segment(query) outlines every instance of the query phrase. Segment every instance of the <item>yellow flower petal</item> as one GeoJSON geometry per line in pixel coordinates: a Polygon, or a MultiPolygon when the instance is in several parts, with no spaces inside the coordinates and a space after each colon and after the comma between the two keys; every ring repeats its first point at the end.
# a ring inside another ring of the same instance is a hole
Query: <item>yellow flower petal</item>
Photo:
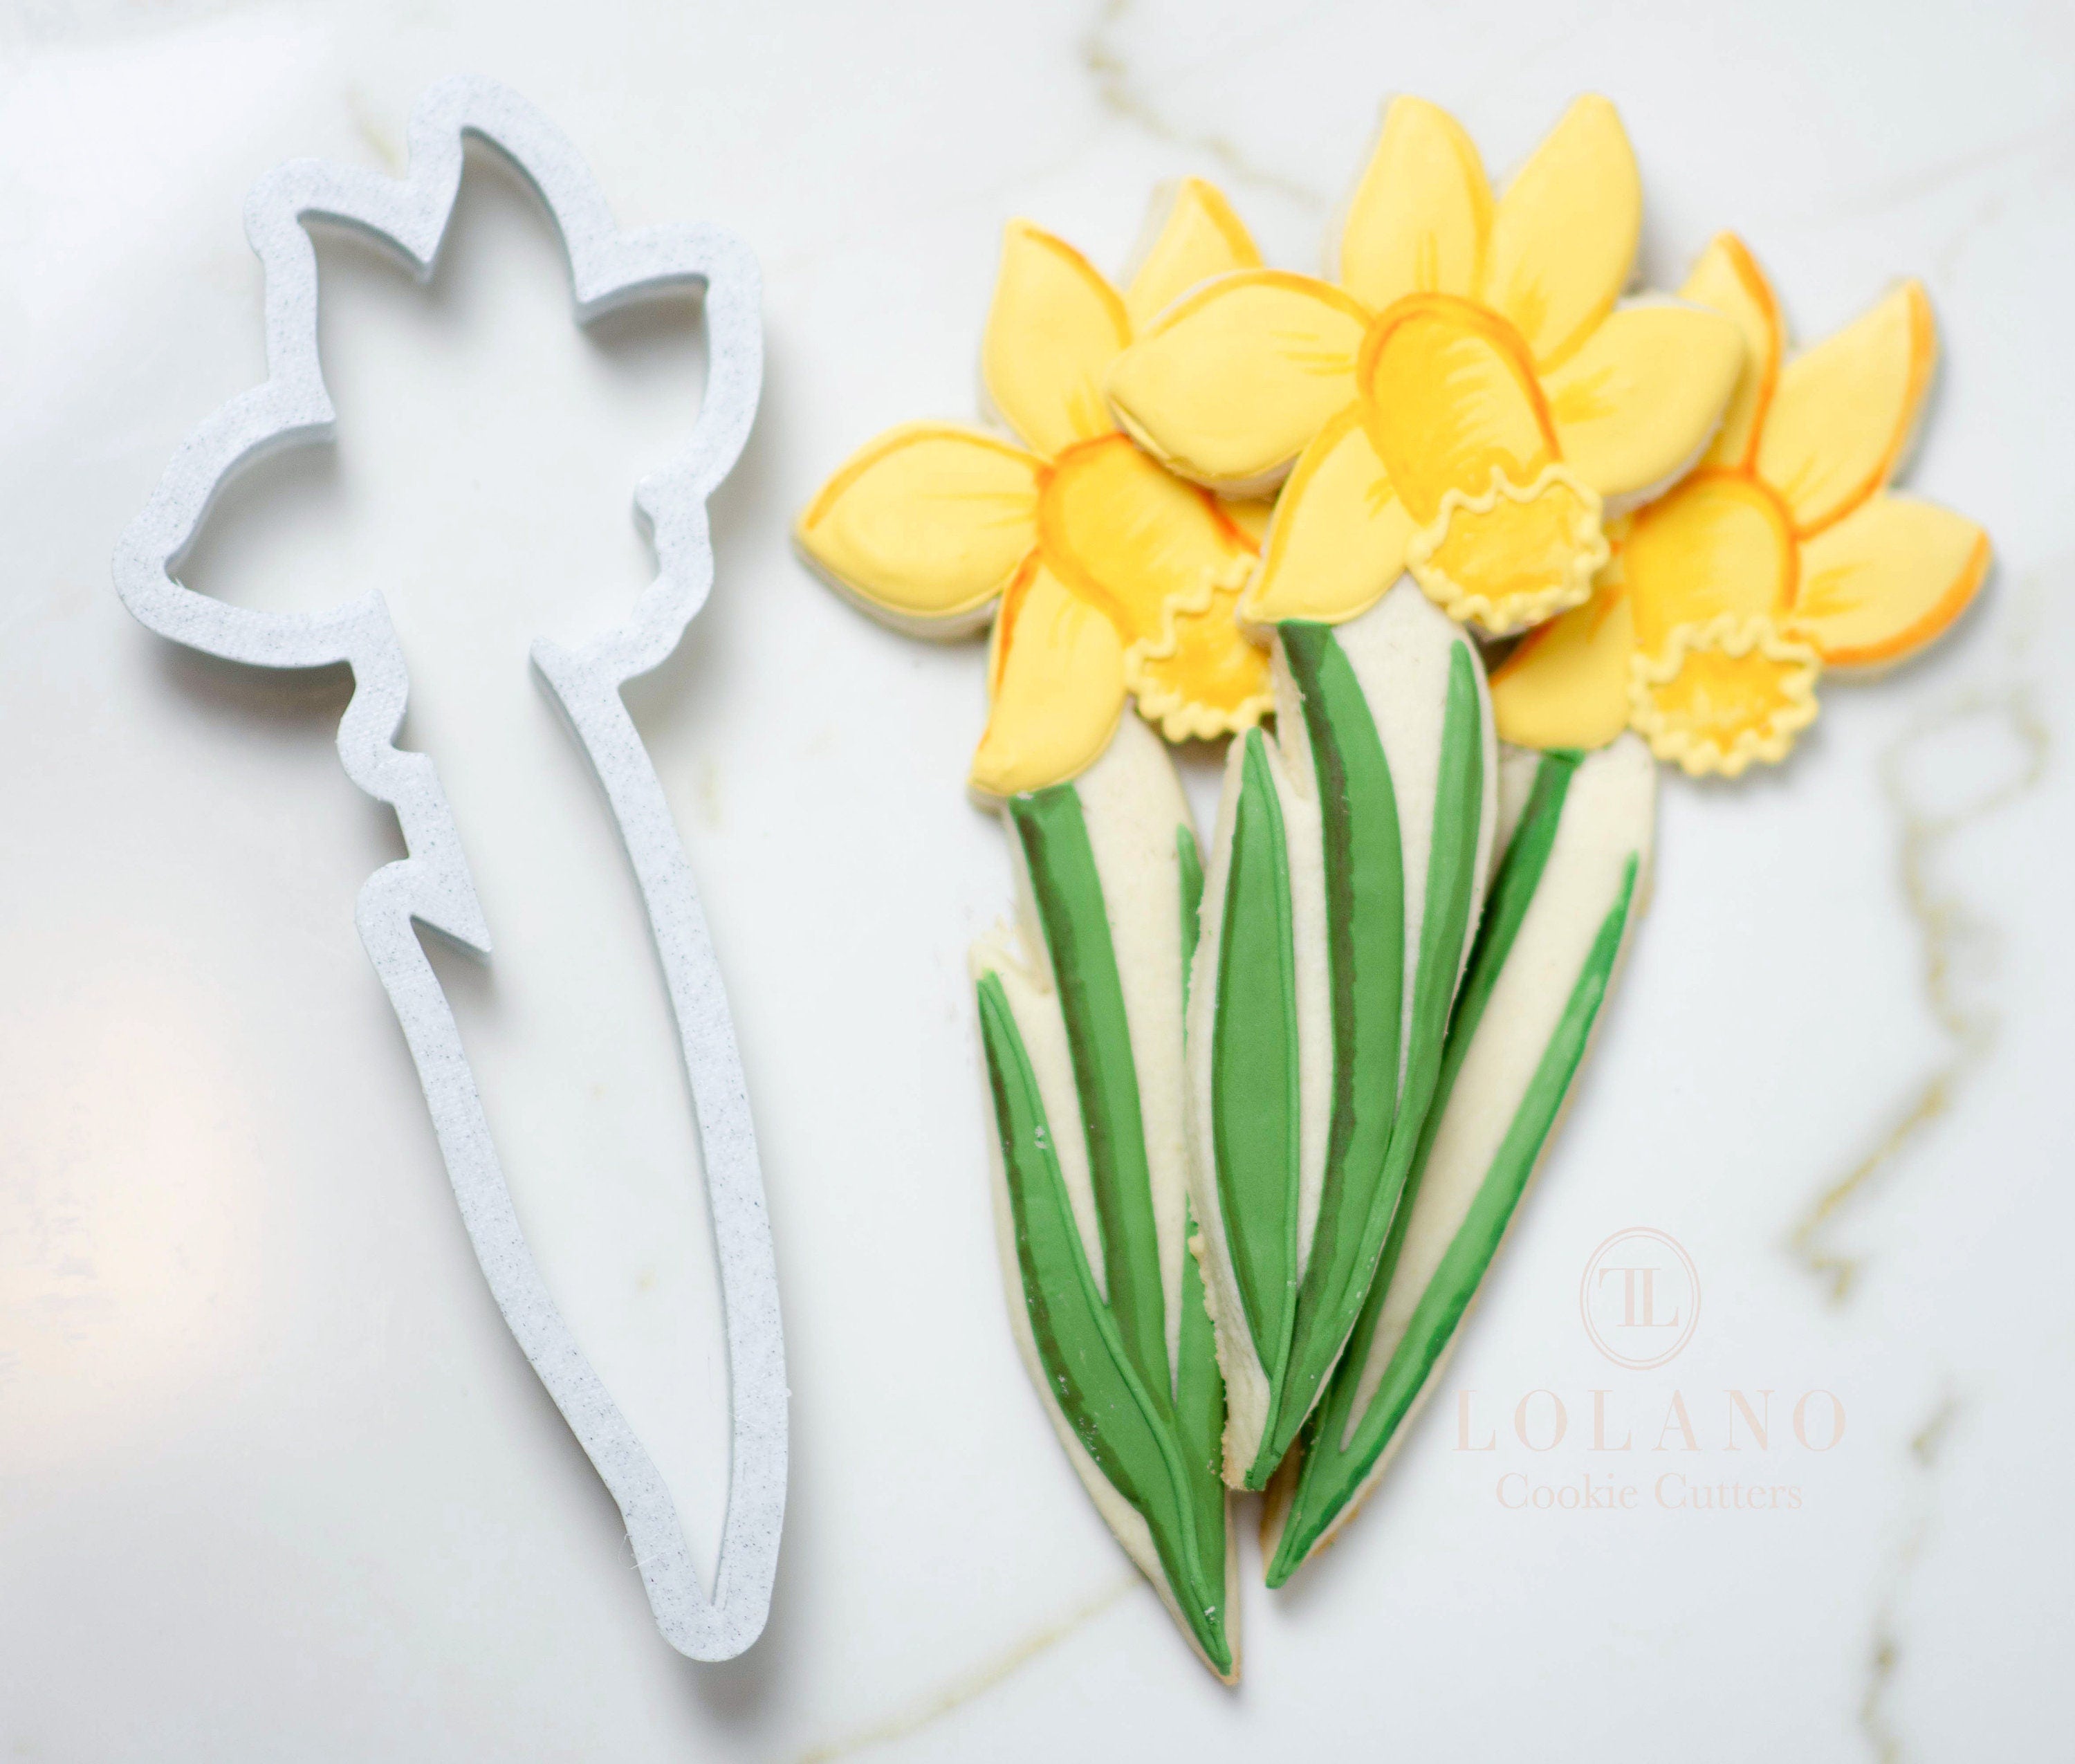
{"type": "Polygon", "coordinates": [[[1274,706],[1269,654],[1245,638],[1236,621],[1238,590],[1223,587],[1199,611],[1174,611],[1164,638],[1134,645],[1126,656],[1126,678],[1143,716],[1158,723],[1166,739],[1210,739],[1252,727],[1274,706]]]}
{"type": "Polygon", "coordinates": [[[1390,105],[1375,148],[1352,199],[1340,242],[1337,280],[1355,297],[1377,312],[1407,293],[1442,292],[1469,298],[1478,292],[1485,238],[1492,222],[1492,197],[1477,150],[1458,123],[1439,107],[1418,98],[1401,96],[1390,105]]]}
{"type": "Polygon", "coordinates": [[[885,622],[924,636],[953,636],[975,627],[1036,544],[1041,462],[1006,442],[951,425],[917,423],[892,429],[862,448],[833,476],[795,525],[796,542],[806,559],[835,585],[885,622]]]}
{"type": "Polygon", "coordinates": [[[1598,748],[1613,741],[1630,723],[1630,658],[1634,649],[1632,607],[1627,595],[1619,586],[1602,586],[1588,602],[1530,631],[1489,677],[1495,727],[1501,740],[1535,748],[1598,748]]]}
{"type": "Polygon", "coordinates": [[[1378,600],[1401,575],[1414,521],[1394,493],[1356,404],[1327,423],[1302,456],[1278,500],[1261,568],[1241,602],[1240,617],[1249,625],[1269,626],[1289,618],[1338,622],[1356,616],[1378,600]]]}
{"type": "Polygon", "coordinates": [[[1748,466],[1755,451],[1758,434],[1775,389],[1784,349],[1784,329],[1775,296],[1765,276],[1742,242],[1731,233],[1718,234],[1698,260],[1681,293],[1682,297],[1721,313],[1735,322],[1744,337],[1745,351],[1737,385],[1705,459],[1707,462],[1726,466],[1748,466]]]}
{"type": "Polygon", "coordinates": [[[1040,503],[1040,549],[1049,569],[1081,598],[1108,612],[1126,644],[1163,636],[1170,606],[1200,611],[1220,585],[1236,589],[1253,568],[1255,549],[1224,515],[1216,498],[1166,471],[1123,436],[1112,436],[1071,449],[1058,459],[1040,503]]]}
{"type": "Polygon", "coordinates": [[[1368,320],[1365,309],[1331,284],[1282,272],[1258,269],[1220,277],[1169,308],[1112,366],[1105,388],[1119,420],[1157,458],[1185,476],[1237,496],[1257,495],[1278,480],[1324,422],[1353,399],[1353,367],[1368,320]]]}
{"type": "Polygon", "coordinates": [[[1803,545],[1800,586],[1789,627],[1790,634],[1811,641],[1829,667],[1883,667],[1937,639],[1970,602],[1985,578],[1991,555],[1986,534],[1973,523],[1933,503],[1879,495],[1803,545]]]}
{"type": "Polygon", "coordinates": [[[1262,259],[1250,236],[1219,189],[1200,178],[1184,178],[1166,192],[1164,205],[1157,197],[1153,211],[1160,223],[1140,259],[1124,298],[1133,332],[1142,329],[1166,307],[1203,281],[1229,271],[1259,267],[1262,259]]]}
{"type": "Polygon", "coordinates": [[[1745,349],[1735,324],[1718,313],[1665,302],[1617,309],[1543,384],[1564,462],[1609,500],[1638,500],[1658,494],[1695,463],[1737,383],[1745,349]]]}
{"type": "Polygon", "coordinates": [[[1756,462],[1758,473],[1786,501],[1799,533],[1806,537],[1842,517],[1884,486],[1908,444],[1935,366],[1937,340],[1929,303],[1920,284],[1904,283],[1852,325],[1786,365],[1761,431],[1756,462]]]}
{"type": "Polygon", "coordinates": [[[1518,487],[1531,483],[1556,454],[1555,437],[1546,405],[1522,342],[1502,318],[1468,301],[1443,295],[1411,296],[1397,303],[1367,336],[1357,371],[1368,431],[1397,493],[1418,523],[1432,521],[1448,491],[1482,495],[1497,471],[1518,487]]]}
{"type": "Polygon", "coordinates": [[[969,780],[975,791],[1001,798],[1069,780],[1087,768],[1106,749],[1125,705],[1124,644],[1108,617],[1077,598],[1040,563],[1033,561],[1008,592],[998,620],[991,670],[992,702],[988,726],[974,760],[969,780]]]}
{"type": "Polygon", "coordinates": [[[1414,531],[1406,545],[1406,565],[1430,599],[1458,623],[1473,623],[1493,636],[1524,630],[1587,599],[1595,576],[1609,559],[1597,495],[1553,462],[1529,486],[1517,486],[1496,473],[1483,495],[1473,497],[1458,489],[1446,492],[1435,520],[1414,531]]]}
{"type": "Polygon", "coordinates": [[[1633,597],[1637,640],[1644,652],[1656,654],[1675,628],[1706,623],[1723,615],[1783,621],[1793,601],[1797,577],[1796,549],[1785,510],[1765,487],[1741,474],[1709,469],[1697,474],[1638,514],[1623,546],[1621,562],[1633,597]]]}
{"type": "Polygon", "coordinates": [[[1062,241],[1022,221],[1009,223],[983,345],[983,380],[988,396],[1002,418],[1033,448],[1049,458],[1074,442],[1105,433],[1112,427],[1100,391],[1104,372],[1131,338],[1123,300],[1081,255],[1062,241]]]}
{"type": "Polygon", "coordinates": [[[1704,624],[1680,626],[1671,631],[1661,654],[1653,657],[1638,652],[1631,659],[1630,702],[1633,721],[1659,758],[1677,762],[1690,775],[1738,776],[1754,759],[1776,762],[1786,756],[1797,734],[1815,720],[1818,710],[1814,689],[1820,665],[1812,647],[1782,637],[1769,621],[1725,614],[1704,624]]]}
{"type": "Polygon", "coordinates": [[[1220,499],[1221,511],[1258,550],[1265,541],[1276,507],[1275,499],[1265,498],[1232,501],[1220,499]]]}
{"type": "Polygon", "coordinates": [[[1536,150],[1501,198],[1493,218],[1485,271],[1484,296],[1522,331],[1539,366],[1552,366],[1577,348],[1612,308],[1630,274],[1640,228],[1641,188],[1634,155],[1614,107],[1603,97],[1589,95],[1577,101],[1536,150]]]}

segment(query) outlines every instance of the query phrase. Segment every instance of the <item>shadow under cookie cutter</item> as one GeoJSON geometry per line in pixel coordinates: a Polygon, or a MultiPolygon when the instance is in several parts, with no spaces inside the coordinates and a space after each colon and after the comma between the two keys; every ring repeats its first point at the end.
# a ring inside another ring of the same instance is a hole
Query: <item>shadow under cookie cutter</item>
{"type": "Polygon", "coordinates": [[[710,590],[714,569],[705,503],[736,462],[756,413],[762,371],[759,276],[753,255],[730,234],[705,225],[659,226],[622,234],[581,157],[537,110],[495,81],[462,77],[434,85],[413,113],[405,179],[300,159],[257,181],[246,205],[246,235],[263,265],[269,379],[222,407],[184,442],[114,553],[114,582],[127,607],[151,630],[208,654],[272,669],[350,665],[355,687],[337,738],[346,772],[362,790],[395,809],[408,854],[370,876],[357,897],[356,925],[407,1038],[471,1244],[507,1326],[617,1502],[661,1631],[674,1648],[697,1660],[732,1658],[755,1642],[767,1619],[784,1516],[788,1453],[787,1390],[774,1257],[743,1075],[714,950],[676,825],[619,689],[668,658],[710,590]],[[492,145],[528,179],[554,220],[567,255],[578,324],[638,300],[690,289],[702,292],[709,366],[698,419],[684,453],[637,486],[634,507],[652,536],[660,568],[627,622],[578,649],[538,640],[532,662],[592,765],[624,843],[652,926],[692,1092],[719,1269],[731,1389],[730,1485],[714,1589],[707,1596],[663,1477],[560,1316],[524,1238],[451,1009],[412,927],[415,920],[487,959],[488,931],[431,757],[393,747],[408,700],[406,662],[379,591],[320,615],[261,614],[190,591],[171,576],[236,472],[274,449],[331,437],[336,416],[322,379],[317,344],[318,268],[307,220],[350,226],[398,254],[420,283],[430,279],[458,191],[468,136],[492,145]]]}

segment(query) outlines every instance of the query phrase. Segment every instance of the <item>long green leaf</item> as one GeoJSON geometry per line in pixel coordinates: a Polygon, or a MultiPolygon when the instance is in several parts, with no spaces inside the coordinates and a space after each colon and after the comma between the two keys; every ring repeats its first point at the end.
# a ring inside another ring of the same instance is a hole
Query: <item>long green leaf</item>
{"type": "Polygon", "coordinates": [[[1298,1182],[1298,1058],[1291,904],[1282,814],[1261,733],[1246,733],[1224,907],[1211,1055],[1211,1138],[1219,1201],[1245,1318],[1272,1393],[1279,1389],[1294,1316],[1297,1272],[1298,1182]]]}
{"type": "MultiPolygon", "coordinates": [[[[1222,1674],[1232,1669],[1224,1603],[1223,1489],[1217,1489],[1219,1552],[1214,1578],[1204,1554],[1197,1491],[1203,1483],[1174,1429],[1175,1410],[1147,1387],[1097,1286],[1075,1224],[1034,1074],[1000,977],[987,973],[977,986],[982,1035],[1026,1308],[1045,1377],[1071,1429],[1100,1472],[1145,1519],[1178,1607],[1205,1654],[1222,1674]]],[[[1201,1381],[1187,1389],[1189,1406],[1202,1402],[1201,1381]]]]}
{"type": "Polygon", "coordinates": [[[1343,864],[1381,863],[1387,855],[1382,799],[1389,800],[1388,847],[1398,844],[1394,793],[1365,698],[1329,634],[1322,645],[1301,627],[1294,632],[1298,649],[1317,652],[1317,710],[1306,709],[1315,755],[1323,750],[1316,731],[1325,729],[1332,770],[1319,764],[1327,865],[1329,948],[1348,954],[1351,988],[1344,998],[1335,973],[1336,1121],[1344,1051],[1354,1061],[1352,1083],[1377,1083],[1397,1099],[1379,1156],[1373,1128],[1348,1144],[1370,1162],[1344,1164],[1330,1218],[1323,1200],[1305,1282],[1316,1300],[1308,1313],[1303,1307],[1271,1426],[1247,1476],[1248,1487],[1263,1488],[1290,1448],[1321,1385],[1340,1360],[1370,1289],[1431,1104],[1477,892],[1485,772],[1482,719],[1475,665],[1465,642],[1452,644],[1409,1035],[1399,1085],[1397,1019],[1402,1012],[1402,884],[1399,887],[1396,964],[1373,946],[1367,966],[1355,967],[1355,949],[1365,934],[1380,940],[1376,893],[1365,896],[1352,874],[1337,893],[1332,884],[1336,847],[1343,864]],[[1379,1033],[1364,1021],[1382,1009],[1392,1015],[1389,1066],[1377,1070],[1379,1033]],[[1390,990],[1369,996],[1365,984],[1372,974],[1390,990]],[[1327,1258],[1314,1287],[1323,1248],[1327,1258]]]}
{"type": "MultiPolygon", "coordinates": [[[[1226,1414],[1224,1384],[1216,1357],[1214,1331],[1206,1302],[1200,1267],[1191,1245],[1196,1234],[1193,1213],[1185,1207],[1176,1390],[1176,1425],[1192,1482],[1199,1559],[1206,1577],[1222,1592],[1225,1571],[1227,1500],[1222,1469],[1222,1439],[1226,1414]]],[[[1185,824],[1177,829],[1182,931],[1183,996],[1185,1006],[1198,940],[1203,873],[1193,831],[1185,824]]]]}
{"type": "Polygon", "coordinates": [[[1547,864],[1577,756],[1556,753],[1544,759],[1526,814],[1507,853],[1450,1033],[1431,1124],[1420,1135],[1419,1163],[1348,1349],[1303,1435],[1301,1471],[1266,1578],[1271,1586],[1282,1584],[1340,1515],[1394,1439],[1447,1349],[1497,1248],[1571,1086],[1610,980],[1633,902],[1638,860],[1629,857],[1616,898],[1603,919],[1553,1032],[1469,1208],[1423,1294],[1374,1393],[1356,1418],[1356,1404],[1418,1186],[1443,1108],[1547,864]]]}
{"type": "Polygon", "coordinates": [[[1135,1060],[1104,893],[1078,793],[1070,783],[1011,799],[1009,813],[1024,852],[1067,1033],[1089,1164],[1111,1311],[1144,1379],[1165,1398],[1170,1385],[1164,1294],[1135,1060]]]}
{"type": "MultiPolygon", "coordinates": [[[[1375,1246],[1364,1240],[1397,1115],[1402,1018],[1405,913],[1402,852],[1391,769],[1359,681],[1329,626],[1290,621],[1278,633],[1300,697],[1320,804],[1332,1031],[1332,1102],[1319,1210],[1298,1300],[1286,1384],[1278,1416],[1302,1418],[1320,1378],[1350,1331],[1373,1266],[1375,1246]]],[[[1257,1484],[1282,1457],[1293,1423],[1268,1431],[1250,1482],[1257,1484]]]]}

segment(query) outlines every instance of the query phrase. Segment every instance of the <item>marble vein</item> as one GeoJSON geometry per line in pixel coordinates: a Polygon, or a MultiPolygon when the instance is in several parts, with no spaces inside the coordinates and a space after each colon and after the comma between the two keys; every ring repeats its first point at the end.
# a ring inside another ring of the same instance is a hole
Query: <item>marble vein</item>
{"type": "Polygon", "coordinates": [[[1136,1574],[1121,1576],[1062,1617],[1034,1631],[994,1657],[934,1692],[926,1692],[903,1711],[877,1724],[801,1753],[795,1764],[824,1764],[914,1735],[988,1692],[1103,1614],[1141,1583],[1136,1574]]]}
{"type": "Polygon", "coordinates": [[[1958,840],[2037,786],[2048,766],[2051,735],[2028,680],[2007,677],[1968,687],[1913,723],[1884,751],[1879,773],[1882,793],[1898,824],[1898,892],[1917,934],[1924,1005],[1948,1046],[1945,1057],[1885,1111],[1887,1124],[1855,1159],[1824,1186],[1792,1228],[1789,1245],[1798,1261],[1825,1284],[1831,1303],[1843,1304],[1853,1291],[1864,1259],[1840,1246],[1837,1232],[1842,1220],[1878,1189],[1928,1128],[1943,1118],[1994,1046],[2003,1023],[1992,982],[2001,932],[1977,905],[1940,877],[1941,862],[1958,840]],[[1925,769],[1941,743],[1963,736],[1978,742],[1994,739],[2005,750],[2001,763],[1974,780],[1969,792],[1954,802],[1939,803],[1925,769]]]}
{"type": "Polygon", "coordinates": [[[1905,1655],[1900,1614],[1909,1582],[1932,1530],[1934,1515],[1935,1475],[1944,1445],[1964,1404],[1956,1393],[1944,1394],[1908,1442],[1911,1492],[1901,1542],[1891,1565],[1887,1581],[1877,1604],[1867,1679],[1858,1712],[1858,1721],[1879,1764],[1901,1764],[1909,1754],[1888,1706],[1894,1680],[1905,1655]]]}
{"type": "Polygon", "coordinates": [[[1145,82],[1134,71],[1116,39],[1117,28],[1129,13],[1133,0],[1104,0],[1095,20],[1079,45],[1082,67],[1092,82],[1100,107],[1116,119],[1142,129],[1162,143],[1209,155],[1232,183],[1274,193],[1308,210],[1324,212],[1332,204],[1315,188],[1255,162],[1228,136],[1221,133],[1191,130],[1172,120],[1149,93],[1145,82]]]}

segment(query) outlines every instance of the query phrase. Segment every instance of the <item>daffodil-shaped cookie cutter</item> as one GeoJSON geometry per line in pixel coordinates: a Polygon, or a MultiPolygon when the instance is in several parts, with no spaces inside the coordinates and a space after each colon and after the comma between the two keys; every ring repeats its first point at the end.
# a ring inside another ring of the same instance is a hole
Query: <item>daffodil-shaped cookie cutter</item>
{"type": "Polygon", "coordinates": [[[404,1030],[472,1247],[512,1333],[617,1502],[659,1626],[673,1647],[698,1660],[728,1659],[756,1640],[767,1618],[784,1512],[788,1451],[787,1396],[775,1262],[743,1074],[713,946],[662,788],[619,690],[670,655],[710,590],[714,568],[705,503],[739,457],[759,401],[762,362],[757,265],[743,243],[714,226],[677,224],[622,234],[578,152],[536,110],[494,81],[462,77],[433,86],[413,114],[405,179],[307,159],[288,162],[258,180],[246,204],[246,234],[264,268],[269,379],[225,404],[186,440],[115,551],[114,575],[126,605],[148,627],[191,648],[270,669],[349,665],[355,687],[338,735],[344,768],[359,788],[396,810],[408,854],[368,877],[356,901],[358,932],[404,1030]],[[319,365],[317,262],[306,222],[351,226],[397,253],[420,282],[431,277],[460,187],[466,137],[494,146],[531,182],[556,224],[567,253],[578,324],[636,300],[692,289],[702,294],[709,366],[699,415],[683,453],[636,487],[635,510],[652,537],[660,567],[627,622],[578,649],[538,640],[532,662],[596,772],[646,905],[690,1078],[719,1269],[731,1384],[731,1480],[714,1588],[706,1593],[663,1476],[561,1317],[524,1240],[450,1008],[415,933],[414,921],[487,958],[490,938],[449,805],[429,756],[395,747],[408,693],[405,658],[379,590],[319,615],[262,614],[189,590],[172,577],[222,487],[239,470],[275,449],[330,438],[336,419],[319,365]]]}

